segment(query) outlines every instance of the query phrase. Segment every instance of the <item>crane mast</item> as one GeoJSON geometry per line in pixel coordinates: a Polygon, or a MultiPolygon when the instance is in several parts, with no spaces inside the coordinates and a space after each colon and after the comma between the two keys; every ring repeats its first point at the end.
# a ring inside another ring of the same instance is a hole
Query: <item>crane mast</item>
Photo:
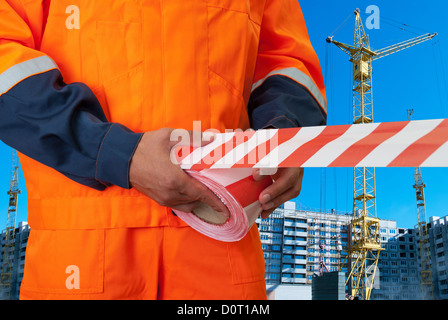
{"type": "MultiPolygon", "coordinates": [[[[350,224],[350,242],[347,250],[348,254],[346,259],[349,269],[349,274],[347,280],[352,296],[357,296],[369,301],[373,286],[379,255],[381,250],[380,221],[377,217],[376,204],[375,168],[358,167],[353,169],[353,218],[350,224]]],[[[392,54],[433,38],[437,34],[428,34],[375,51],[371,49],[369,37],[365,32],[359,8],[355,12],[355,28],[353,45],[345,44],[334,40],[332,35],[326,41],[335,45],[348,55],[352,64],[353,77],[352,98],[353,124],[364,124],[373,122],[373,106],[372,61],[392,54]]]]}
{"type": "MultiPolygon", "coordinates": [[[[423,299],[432,299],[434,296],[434,291],[432,277],[429,237],[426,216],[425,196],[424,189],[426,186],[423,181],[421,168],[417,166],[414,170],[414,178],[415,182],[414,186],[416,193],[417,213],[418,223],[419,247],[420,263],[420,272],[422,296],[423,299]]],[[[413,109],[408,109],[408,119],[413,121],[413,109]]]]}
{"type": "Polygon", "coordinates": [[[18,180],[19,168],[19,162],[17,152],[13,149],[11,160],[11,169],[10,188],[7,193],[9,197],[9,201],[7,219],[7,224],[5,234],[5,241],[3,258],[2,269],[0,277],[0,285],[2,289],[3,299],[11,299],[12,274],[14,261],[15,229],[16,218],[17,214],[17,206],[18,194],[20,193],[18,180]]]}

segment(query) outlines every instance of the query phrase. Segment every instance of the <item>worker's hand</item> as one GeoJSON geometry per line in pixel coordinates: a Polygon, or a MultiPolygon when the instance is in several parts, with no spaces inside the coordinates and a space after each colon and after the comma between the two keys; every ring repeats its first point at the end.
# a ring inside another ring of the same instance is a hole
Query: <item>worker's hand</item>
{"type": "MultiPolygon", "coordinates": [[[[176,141],[170,141],[170,137],[173,129],[165,128],[159,130],[144,133],[131,161],[130,168],[130,182],[131,186],[157,202],[158,204],[176,209],[180,211],[191,212],[201,202],[205,203],[228,218],[229,213],[226,207],[213,192],[204,185],[188,175],[177,165],[172,162],[170,156],[170,152],[173,146],[179,143],[176,141]]],[[[194,145],[204,146],[212,141],[203,142],[200,134],[201,141],[194,145]]],[[[195,135],[190,132],[191,139],[189,143],[193,144],[192,140],[195,135]]]]}
{"type": "MultiPolygon", "coordinates": [[[[273,211],[283,203],[296,197],[300,194],[303,176],[304,168],[279,168],[272,176],[274,183],[261,192],[259,199],[263,209],[261,216],[264,219],[268,218],[273,211]]],[[[258,181],[266,177],[262,174],[263,172],[260,173],[260,169],[255,169],[253,173],[254,179],[258,181]]]]}

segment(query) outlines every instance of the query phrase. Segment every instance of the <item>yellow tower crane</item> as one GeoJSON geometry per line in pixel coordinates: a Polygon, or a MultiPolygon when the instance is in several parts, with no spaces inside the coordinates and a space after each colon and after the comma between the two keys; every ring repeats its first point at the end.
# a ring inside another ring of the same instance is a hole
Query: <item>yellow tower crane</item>
{"type": "MultiPolygon", "coordinates": [[[[382,250],[380,239],[380,221],[377,217],[376,202],[375,168],[354,168],[353,179],[354,188],[353,215],[349,231],[351,236],[348,251],[347,259],[350,270],[347,280],[352,296],[356,296],[362,299],[369,300],[373,286],[380,251],[382,250]]],[[[359,8],[355,12],[355,29],[353,45],[345,44],[334,40],[332,35],[326,39],[328,43],[333,43],[350,57],[349,61],[352,62],[353,80],[353,124],[363,124],[373,122],[372,62],[384,57],[431,39],[438,34],[434,33],[427,34],[375,51],[371,49],[369,38],[364,29],[359,8]]]]}
{"type": "Polygon", "coordinates": [[[5,239],[2,269],[0,276],[0,285],[2,289],[2,296],[5,300],[9,300],[11,297],[12,274],[14,261],[15,229],[16,218],[17,214],[17,206],[18,194],[20,193],[18,181],[19,169],[19,162],[17,153],[14,149],[12,152],[11,169],[10,188],[8,192],[9,198],[9,202],[5,235],[5,239]]]}
{"type": "MultiPolygon", "coordinates": [[[[425,196],[424,189],[426,186],[423,180],[421,168],[417,167],[414,170],[414,178],[415,182],[414,186],[416,193],[418,226],[419,244],[420,266],[420,272],[422,296],[423,299],[434,299],[434,293],[430,254],[430,250],[429,237],[426,216],[425,196]]],[[[413,109],[408,109],[408,120],[414,120],[414,114],[413,109]]]]}

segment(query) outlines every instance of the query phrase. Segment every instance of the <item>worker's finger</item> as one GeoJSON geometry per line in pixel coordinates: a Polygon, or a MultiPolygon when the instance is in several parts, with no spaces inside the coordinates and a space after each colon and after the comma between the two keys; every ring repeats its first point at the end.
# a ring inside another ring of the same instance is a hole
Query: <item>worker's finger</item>
{"type": "Polygon", "coordinates": [[[230,213],[228,209],[225,205],[219,198],[218,196],[214,194],[211,190],[207,188],[207,191],[203,193],[201,199],[200,197],[200,201],[206,204],[212,208],[216,211],[221,215],[226,218],[226,219],[230,217],[230,213]]]}
{"type": "Polygon", "coordinates": [[[209,188],[204,185],[200,183],[199,184],[203,186],[197,188],[201,190],[200,191],[198,200],[205,204],[209,206],[214,210],[223,216],[223,217],[228,218],[230,215],[228,208],[225,205],[219,198],[217,195],[212,192],[209,188]]]}
{"type": "Polygon", "coordinates": [[[297,192],[297,188],[292,187],[265,205],[263,205],[263,210],[261,214],[261,218],[263,219],[267,219],[272,212],[282,204],[296,197],[297,197],[300,192],[300,188],[297,192]]]}
{"type": "MultiPolygon", "coordinates": [[[[260,193],[259,200],[262,205],[266,205],[274,199],[296,185],[301,183],[301,176],[299,168],[280,168],[277,173],[277,174],[273,176],[274,182],[260,193]]],[[[268,207],[263,209],[269,209],[268,207]]]]}
{"type": "Polygon", "coordinates": [[[221,214],[225,217],[229,217],[229,213],[227,208],[215,194],[203,184],[190,176],[178,166],[173,164],[163,163],[161,170],[166,173],[163,178],[159,182],[159,187],[156,193],[153,197],[160,204],[171,207],[187,204],[198,201],[205,203],[213,209],[221,214]],[[168,165],[168,169],[164,167],[168,165]]]}
{"type": "Polygon", "coordinates": [[[188,188],[184,191],[192,197],[192,198],[204,203],[209,206],[227,219],[230,215],[228,209],[225,205],[219,198],[219,197],[212,192],[209,188],[200,182],[190,177],[189,182],[188,188]]]}
{"type": "Polygon", "coordinates": [[[141,192],[155,201],[160,205],[173,208],[177,206],[187,204],[192,202],[191,198],[186,195],[181,194],[175,190],[170,190],[164,189],[156,190],[145,188],[140,188],[137,186],[141,192]]]}
{"type": "Polygon", "coordinates": [[[218,212],[225,217],[228,218],[230,214],[227,208],[221,200],[206,186],[202,183],[188,175],[184,171],[179,168],[180,172],[179,171],[176,182],[178,183],[177,188],[178,192],[190,202],[195,201],[199,201],[204,203],[211,207],[214,210],[218,212]]]}

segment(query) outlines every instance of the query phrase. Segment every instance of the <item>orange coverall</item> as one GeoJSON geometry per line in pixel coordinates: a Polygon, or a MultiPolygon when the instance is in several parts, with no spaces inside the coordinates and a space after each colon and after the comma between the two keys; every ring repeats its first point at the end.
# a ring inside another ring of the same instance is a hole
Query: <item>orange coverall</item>
{"type": "MultiPolygon", "coordinates": [[[[37,118],[21,114],[38,103],[43,113],[51,105],[68,103],[78,96],[70,89],[93,93],[89,101],[99,104],[108,122],[113,124],[95,146],[99,152],[86,170],[93,170],[96,181],[104,187],[96,188],[77,182],[73,175],[41,161],[39,157],[49,157],[49,151],[26,152],[34,146],[23,146],[24,138],[4,141],[19,151],[27,187],[30,233],[26,254],[24,275],[21,287],[21,299],[265,299],[264,260],[257,228],[253,226],[248,235],[239,242],[225,243],[208,238],[193,230],[164,207],[133,189],[102,179],[122,156],[119,150],[126,147],[115,142],[114,136],[145,132],[165,127],[191,129],[194,121],[201,120],[202,128],[229,129],[248,129],[254,120],[248,109],[251,94],[271,78],[280,75],[284,80],[300,85],[320,108],[323,115],[326,111],[325,91],[318,58],[311,45],[299,3],[293,0],[53,0],[2,0],[0,4],[0,112],[17,107],[8,116],[24,123],[23,128],[32,128],[37,118]],[[49,98],[43,96],[48,87],[59,91],[49,98]],[[57,85],[46,85],[52,75],[58,79],[57,85]],[[27,101],[34,87],[36,98],[27,101]]],[[[20,129],[16,125],[2,127],[3,132],[20,129]]],[[[64,158],[59,155],[52,158],[55,163],[63,162],[64,158]]],[[[82,112],[84,102],[80,101],[77,108],[82,112]]],[[[39,120],[52,123],[51,117],[39,120]]],[[[281,115],[273,118],[290,120],[281,115]]]]}

